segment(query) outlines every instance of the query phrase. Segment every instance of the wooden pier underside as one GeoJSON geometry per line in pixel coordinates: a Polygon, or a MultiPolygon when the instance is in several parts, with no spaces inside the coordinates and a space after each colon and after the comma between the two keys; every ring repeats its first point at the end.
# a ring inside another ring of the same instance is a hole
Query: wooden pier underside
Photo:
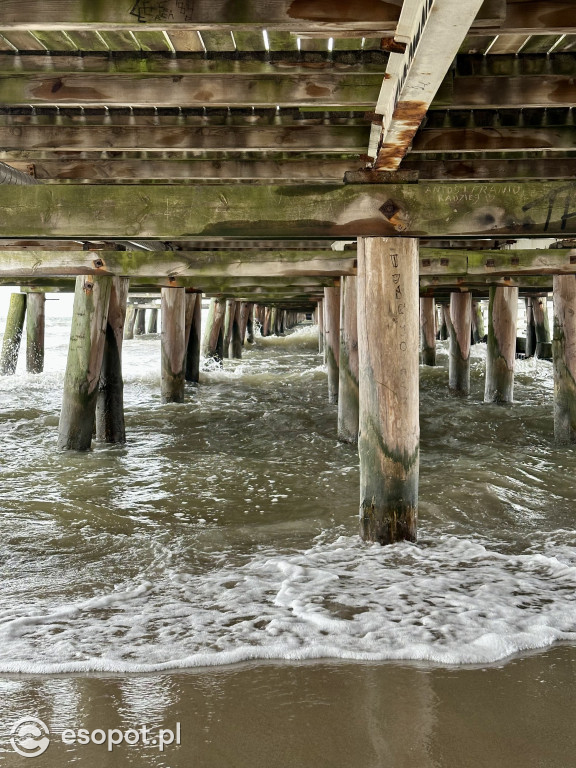
{"type": "MultiPolygon", "coordinates": [[[[362,328],[359,392],[371,392],[371,405],[360,404],[361,420],[376,427],[371,444],[361,444],[365,471],[379,431],[397,428],[381,422],[388,377],[367,336],[382,331],[391,345],[412,345],[418,334],[418,295],[452,306],[461,337],[477,316],[472,299],[492,299],[491,339],[510,340],[512,331],[498,326],[503,295],[529,297],[540,320],[540,347],[546,346],[538,298],[557,291],[557,327],[568,328],[576,269],[576,18],[573,0],[395,0],[368,2],[154,0],[120,3],[115,0],[3,0],[0,13],[0,285],[13,285],[30,294],[75,290],[78,307],[94,287],[120,283],[147,303],[163,294],[164,399],[181,400],[195,294],[213,298],[210,355],[222,358],[222,308],[234,311],[236,356],[239,327],[258,320],[265,336],[295,322],[295,313],[325,308],[327,295],[335,301],[349,277],[358,281],[358,328],[362,328]],[[364,315],[384,311],[405,323],[404,336],[384,318],[364,315]],[[366,370],[383,389],[370,391],[366,370]],[[394,281],[395,290],[380,290],[383,279],[394,281]]],[[[416,459],[418,448],[412,400],[406,396],[404,421],[413,437],[387,434],[384,442],[398,451],[394,464],[398,484],[380,500],[385,507],[397,492],[408,510],[407,538],[416,536],[416,459]]],[[[566,385],[556,420],[569,440],[576,430],[571,421],[573,390],[566,385]]],[[[385,523],[387,509],[364,532],[383,543],[398,526],[385,523]]],[[[417,353],[402,347],[407,369],[401,380],[417,379],[417,353]]],[[[144,319],[129,303],[124,333],[142,330],[144,319]]],[[[194,324],[193,366],[197,368],[198,330],[194,324]]],[[[572,346],[555,342],[556,355],[567,355],[572,346]]],[[[73,444],[65,428],[60,444],[73,444]]],[[[573,371],[571,360],[556,371],[573,371]]],[[[372,509],[368,489],[363,509],[372,509]]]]}

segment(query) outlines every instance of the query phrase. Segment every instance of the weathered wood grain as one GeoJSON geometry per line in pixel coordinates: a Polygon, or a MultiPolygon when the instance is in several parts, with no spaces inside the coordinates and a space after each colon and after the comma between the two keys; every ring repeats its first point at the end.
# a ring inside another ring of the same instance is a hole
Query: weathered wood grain
{"type": "Polygon", "coordinates": [[[553,295],[554,330],[552,343],[554,372],[554,434],[557,442],[563,444],[576,443],[576,277],[571,275],[554,276],[553,295]]]}
{"type": "Polygon", "coordinates": [[[488,315],[488,331],[485,388],[484,401],[491,403],[513,403],[514,383],[514,365],[516,349],[518,297],[518,287],[490,287],[490,295],[488,315]]]}

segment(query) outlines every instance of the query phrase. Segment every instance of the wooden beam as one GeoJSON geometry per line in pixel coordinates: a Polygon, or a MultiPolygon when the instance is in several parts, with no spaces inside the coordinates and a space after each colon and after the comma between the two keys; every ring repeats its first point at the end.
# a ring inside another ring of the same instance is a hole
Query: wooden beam
{"type": "Polygon", "coordinates": [[[0,125],[0,147],[4,150],[55,150],[59,152],[72,151],[130,151],[187,150],[211,152],[216,151],[264,151],[301,152],[305,151],[364,152],[369,130],[367,126],[350,125],[303,125],[277,126],[272,125],[246,126],[239,125],[229,126],[212,125],[200,126],[172,126],[80,125],[74,126],[36,125],[27,121],[22,124],[10,126],[0,125]]]}
{"type": "Polygon", "coordinates": [[[214,185],[173,187],[152,185],[128,186],[84,186],[80,195],[75,187],[49,185],[0,187],[0,237],[67,237],[83,239],[135,238],[254,237],[310,237],[343,238],[361,235],[442,236],[512,236],[571,235],[576,233],[576,182],[559,182],[470,184],[435,183],[332,186],[214,185]]]}
{"type": "Polygon", "coordinates": [[[509,152],[517,152],[551,150],[559,150],[568,151],[576,149],[576,132],[573,126],[543,128],[535,127],[513,127],[500,126],[496,127],[448,128],[424,129],[417,134],[410,149],[410,156],[420,153],[509,152]]]}
{"type": "Polygon", "coordinates": [[[352,38],[363,32],[378,33],[382,30],[395,29],[399,14],[400,0],[350,5],[346,0],[335,0],[328,4],[297,2],[290,0],[247,0],[240,9],[236,4],[216,4],[211,0],[138,0],[127,3],[119,3],[115,0],[106,0],[79,2],[75,0],[28,0],[24,3],[13,0],[3,0],[0,16],[0,26],[8,29],[33,30],[102,29],[106,30],[132,28],[150,30],[216,30],[227,31],[227,27],[249,31],[266,29],[310,32],[317,29],[328,36],[332,30],[345,30],[352,38]]]}
{"type": "MultiPolygon", "coordinates": [[[[466,157],[456,160],[421,160],[417,154],[413,160],[409,154],[400,167],[407,172],[416,172],[421,180],[434,179],[442,181],[491,181],[506,180],[522,182],[540,179],[554,180],[573,179],[576,175],[576,158],[564,157],[559,152],[557,157],[534,157],[509,159],[466,157]]],[[[345,179],[354,183],[369,178],[369,172],[345,173],[345,179]]],[[[378,174],[371,172],[373,176],[378,174]]]]}
{"type": "MultiPolygon", "coordinates": [[[[208,52],[177,54],[154,51],[108,51],[104,53],[93,53],[51,56],[41,53],[22,56],[0,51],[0,74],[19,75],[30,74],[54,77],[72,74],[87,75],[131,75],[139,77],[158,75],[177,77],[193,74],[205,75],[308,75],[312,72],[352,74],[384,74],[389,54],[376,50],[365,50],[328,51],[327,46],[324,51],[306,52],[297,51],[235,51],[231,54],[208,52]]],[[[470,69],[465,56],[462,60],[462,70],[465,74],[470,69]]]]}
{"type": "Polygon", "coordinates": [[[162,106],[177,107],[183,104],[190,106],[295,106],[299,107],[325,105],[331,108],[343,106],[372,108],[375,103],[382,76],[378,74],[325,73],[312,71],[306,74],[278,73],[266,76],[242,75],[194,75],[182,74],[178,76],[94,74],[82,75],[74,73],[57,76],[34,74],[20,74],[0,75],[0,102],[4,104],[76,106],[80,105],[162,106]]]}
{"type": "Polygon", "coordinates": [[[437,99],[430,105],[432,109],[439,107],[443,108],[447,106],[460,109],[471,109],[480,107],[484,109],[513,108],[521,108],[573,106],[575,99],[574,77],[559,75],[531,76],[525,75],[513,77],[492,77],[454,78],[452,92],[448,97],[444,92],[441,99],[437,99]]]}
{"type": "Polygon", "coordinates": [[[107,250],[73,251],[16,250],[2,252],[0,260],[0,277],[26,277],[30,278],[86,274],[112,274],[130,277],[166,277],[198,279],[203,278],[285,278],[351,275],[355,274],[355,251],[349,253],[317,250],[304,251],[296,250],[260,251],[256,250],[234,251],[227,250],[178,252],[168,251],[113,251],[107,250]]]}
{"type": "Polygon", "coordinates": [[[496,276],[519,275],[570,274],[576,273],[576,249],[533,249],[473,251],[458,249],[444,249],[429,248],[421,250],[420,271],[421,276],[440,275],[489,275],[496,276]]]}
{"type": "Polygon", "coordinates": [[[482,0],[448,0],[434,4],[429,0],[404,0],[399,24],[405,23],[406,29],[405,41],[409,43],[404,53],[391,53],[387,69],[388,77],[384,79],[376,106],[376,114],[382,116],[382,129],[373,128],[367,155],[375,157],[374,168],[380,171],[392,171],[397,169],[434,98],[442,85],[444,79],[470,27],[482,4],[482,0]]]}

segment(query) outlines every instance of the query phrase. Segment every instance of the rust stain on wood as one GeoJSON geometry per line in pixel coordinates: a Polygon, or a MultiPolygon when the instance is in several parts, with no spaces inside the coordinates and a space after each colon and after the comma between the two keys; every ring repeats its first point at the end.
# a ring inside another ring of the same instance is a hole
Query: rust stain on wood
{"type": "Polygon", "coordinates": [[[43,81],[37,86],[32,88],[30,93],[33,98],[49,102],[60,101],[73,101],[77,103],[84,103],[89,101],[98,102],[106,101],[108,97],[103,93],[94,88],[68,86],[63,78],[55,78],[57,79],[43,81]]]}
{"type": "Polygon", "coordinates": [[[399,3],[383,2],[376,3],[372,0],[356,0],[352,3],[347,0],[294,0],[287,9],[287,15],[291,18],[311,21],[339,23],[346,22],[382,22],[397,21],[399,17],[399,3]]]}
{"type": "Polygon", "coordinates": [[[306,94],[311,97],[319,97],[326,96],[330,95],[330,88],[323,86],[319,86],[313,83],[309,83],[306,88],[306,94]]]}

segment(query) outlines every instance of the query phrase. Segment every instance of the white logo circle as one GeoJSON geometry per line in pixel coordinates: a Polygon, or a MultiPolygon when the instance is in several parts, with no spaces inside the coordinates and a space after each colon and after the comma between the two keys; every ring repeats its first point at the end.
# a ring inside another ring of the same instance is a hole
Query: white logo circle
{"type": "Polygon", "coordinates": [[[26,716],[17,721],[11,729],[12,736],[10,741],[14,750],[23,757],[35,757],[44,753],[50,744],[49,731],[45,723],[39,719],[31,716],[26,716]]]}

